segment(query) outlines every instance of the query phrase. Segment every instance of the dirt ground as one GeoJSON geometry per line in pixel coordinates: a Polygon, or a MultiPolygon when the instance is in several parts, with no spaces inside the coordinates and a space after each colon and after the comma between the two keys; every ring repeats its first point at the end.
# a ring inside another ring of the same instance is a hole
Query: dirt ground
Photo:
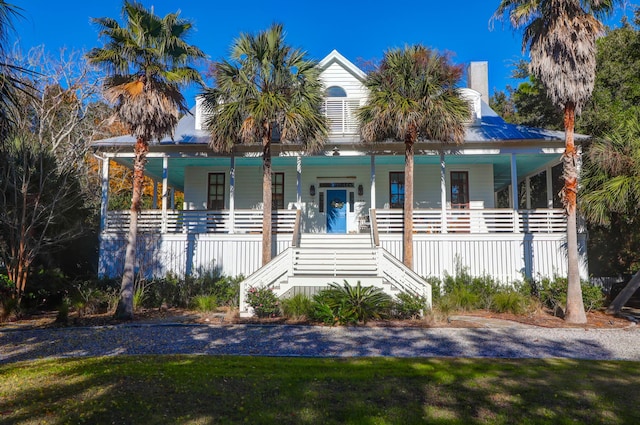
{"type": "MultiPolygon", "coordinates": [[[[469,312],[457,312],[447,315],[430,314],[419,320],[398,320],[370,321],[365,326],[407,327],[470,328],[497,326],[505,321],[541,327],[562,328],[572,327],[594,329],[608,329],[634,326],[640,317],[640,310],[625,309],[624,314],[620,317],[608,315],[601,311],[594,311],[587,313],[587,324],[573,325],[565,322],[562,318],[554,316],[548,311],[541,310],[531,314],[519,315],[478,310],[469,312]],[[498,323],[488,319],[499,319],[498,323]]],[[[293,321],[280,318],[267,319],[241,318],[233,311],[221,311],[213,313],[206,313],[190,310],[172,309],[148,309],[137,311],[133,320],[129,322],[134,324],[169,323],[224,325],[249,323],[305,325],[310,323],[304,321],[293,321]]],[[[66,323],[56,323],[56,312],[48,312],[23,317],[0,323],[0,328],[47,328],[54,327],[118,325],[126,322],[114,319],[110,313],[95,314],[80,316],[72,311],[66,323]]]]}

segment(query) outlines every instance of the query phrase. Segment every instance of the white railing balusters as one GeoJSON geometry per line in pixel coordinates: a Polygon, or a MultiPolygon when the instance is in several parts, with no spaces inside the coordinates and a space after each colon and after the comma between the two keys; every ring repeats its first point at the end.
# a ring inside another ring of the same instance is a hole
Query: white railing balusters
{"type": "MultiPolygon", "coordinates": [[[[231,217],[229,211],[196,210],[169,210],[164,217],[161,210],[145,210],[140,213],[138,223],[138,230],[142,233],[231,233],[231,217]]],[[[263,215],[261,210],[235,210],[235,222],[234,233],[262,233],[262,219],[263,215]]],[[[295,229],[296,217],[296,210],[279,210],[273,212],[273,230],[277,233],[293,233],[295,229]]],[[[105,232],[127,232],[130,218],[129,211],[108,211],[105,232]]]]}

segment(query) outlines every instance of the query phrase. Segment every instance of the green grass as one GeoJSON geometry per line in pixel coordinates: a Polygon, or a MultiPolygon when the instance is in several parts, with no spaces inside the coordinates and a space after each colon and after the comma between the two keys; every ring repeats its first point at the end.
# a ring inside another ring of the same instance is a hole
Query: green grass
{"type": "Polygon", "coordinates": [[[177,356],[123,356],[119,357],[53,360],[18,363],[0,366],[0,424],[234,424],[238,423],[259,424],[508,424],[629,424],[640,423],[640,363],[608,361],[462,359],[331,359],[177,356]]]}

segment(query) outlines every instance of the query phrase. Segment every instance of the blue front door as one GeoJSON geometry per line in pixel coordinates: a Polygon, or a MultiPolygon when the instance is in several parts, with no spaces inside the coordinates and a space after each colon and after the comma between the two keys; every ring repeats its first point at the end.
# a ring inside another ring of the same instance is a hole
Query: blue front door
{"type": "Polygon", "coordinates": [[[326,199],[327,205],[326,209],[327,213],[327,233],[346,233],[347,227],[347,205],[346,201],[347,197],[346,190],[327,190],[326,195],[326,199]]]}

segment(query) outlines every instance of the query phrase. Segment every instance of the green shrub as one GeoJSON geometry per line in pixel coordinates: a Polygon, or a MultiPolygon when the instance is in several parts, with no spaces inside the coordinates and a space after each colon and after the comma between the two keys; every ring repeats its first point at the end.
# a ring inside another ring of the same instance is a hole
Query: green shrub
{"type": "Polygon", "coordinates": [[[593,285],[587,282],[582,282],[581,286],[584,306],[587,312],[599,309],[603,307],[605,299],[606,298],[603,292],[601,287],[593,285]]]}
{"type": "MultiPolygon", "coordinates": [[[[550,309],[555,313],[559,311],[563,311],[566,305],[567,295],[567,288],[568,282],[566,278],[556,277],[553,279],[545,278],[536,283],[536,290],[539,295],[539,298],[542,304],[550,309]]],[[[584,306],[586,312],[603,307],[605,297],[600,287],[592,285],[587,282],[582,281],[581,286],[584,306]]]]}
{"type": "Polygon", "coordinates": [[[276,317],[280,315],[280,311],[278,298],[273,292],[272,288],[261,287],[260,288],[250,287],[247,293],[247,303],[253,308],[256,315],[261,318],[270,317],[276,317]]]}
{"type": "Polygon", "coordinates": [[[155,307],[165,306],[184,308],[191,306],[195,297],[202,295],[207,295],[215,296],[219,306],[237,307],[239,299],[239,284],[245,277],[239,276],[234,278],[220,275],[216,269],[197,270],[196,275],[179,278],[173,274],[169,274],[163,278],[159,278],[148,281],[146,289],[147,295],[144,306],[155,307]]]}
{"type": "Polygon", "coordinates": [[[468,311],[477,309],[481,307],[481,297],[477,293],[473,292],[472,288],[464,286],[458,286],[460,287],[455,287],[449,292],[442,296],[439,302],[439,306],[443,304],[448,305],[448,308],[455,310],[468,311]]]}
{"type": "Polygon", "coordinates": [[[283,315],[294,320],[305,320],[313,316],[313,304],[310,298],[303,294],[297,294],[292,297],[283,299],[281,301],[281,307],[283,315]]]}
{"type": "Polygon", "coordinates": [[[134,283],[133,306],[134,311],[140,309],[147,300],[147,288],[149,284],[142,280],[138,280],[134,283]]]}
{"type": "Polygon", "coordinates": [[[211,312],[216,310],[218,306],[218,301],[215,295],[196,295],[192,300],[192,305],[195,310],[202,312],[211,312]]]}
{"type": "Polygon", "coordinates": [[[433,276],[430,276],[423,279],[430,284],[432,289],[432,302],[434,303],[438,301],[442,295],[442,281],[437,277],[433,276]]]}
{"type": "Polygon", "coordinates": [[[509,289],[502,292],[499,292],[493,295],[490,310],[499,313],[510,313],[518,315],[524,314],[528,311],[531,304],[531,298],[514,289],[509,289]]]}
{"type": "Polygon", "coordinates": [[[55,322],[58,323],[66,324],[68,321],[70,306],[70,301],[68,298],[64,298],[60,305],[59,305],[56,317],[55,322]]]}
{"type": "Polygon", "coordinates": [[[312,303],[313,308],[312,313],[312,319],[321,323],[332,326],[338,323],[338,319],[334,313],[333,309],[326,303],[321,301],[314,300],[312,303]]]}
{"type": "Polygon", "coordinates": [[[425,297],[420,296],[404,292],[397,294],[393,307],[393,316],[399,319],[416,319],[421,317],[427,305],[427,301],[425,297]]]}
{"type": "Polygon", "coordinates": [[[340,324],[355,324],[360,322],[365,323],[371,319],[379,319],[388,316],[392,303],[391,297],[383,292],[382,289],[374,287],[362,287],[360,280],[355,286],[351,286],[345,279],[343,286],[336,283],[329,284],[329,288],[322,290],[314,296],[314,301],[318,303],[325,304],[330,308],[334,316],[340,324]]]}

